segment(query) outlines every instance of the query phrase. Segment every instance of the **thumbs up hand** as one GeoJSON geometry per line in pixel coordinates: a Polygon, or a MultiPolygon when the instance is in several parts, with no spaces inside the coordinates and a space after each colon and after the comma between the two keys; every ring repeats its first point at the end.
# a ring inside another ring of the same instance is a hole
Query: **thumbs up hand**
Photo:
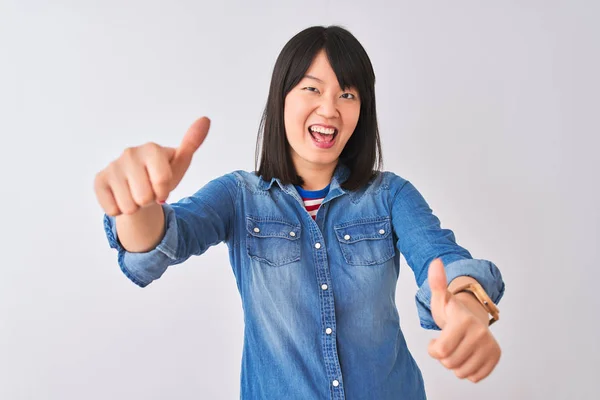
{"type": "Polygon", "coordinates": [[[153,143],[147,143],[143,145],[126,149],[121,156],[96,175],[94,185],[97,198],[102,207],[107,214],[113,216],[134,214],[141,208],[154,204],[165,202],[169,194],[179,184],[191,163],[193,155],[203,142],[209,130],[210,122],[208,118],[204,117],[196,120],[190,127],[177,148],[166,147],[153,143]]]}
{"type": "Polygon", "coordinates": [[[487,311],[482,319],[478,307],[483,308],[471,293],[460,293],[453,296],[448,289],[447,279],[442,261],[438,258],[429,265],[428,280],[431,291],[431,310],[434,321],[441,329],[441,335],[430,342],[428,350],[429,354],[447,368],[453,371],[458,378],[462,379],[466,378],[475,383],[487,377],[495,367],[500,359],[501,349],[489,329],[486,318],[487,311]]]}

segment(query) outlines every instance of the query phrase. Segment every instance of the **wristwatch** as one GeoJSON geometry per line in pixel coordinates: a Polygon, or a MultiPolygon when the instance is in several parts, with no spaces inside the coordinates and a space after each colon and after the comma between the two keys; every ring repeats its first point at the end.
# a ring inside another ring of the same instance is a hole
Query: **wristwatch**
{"type": "Polygon", "coordinates": [[[487,294],[483,288],[479,283],[470,283],[459,287],[452,292],[453,295],[457,294],[461,292],[469,292],[473,294],[491,316],[491,318],[489,322],[489,326],[495,322],[499,320],[499,310],[487,294]]]}

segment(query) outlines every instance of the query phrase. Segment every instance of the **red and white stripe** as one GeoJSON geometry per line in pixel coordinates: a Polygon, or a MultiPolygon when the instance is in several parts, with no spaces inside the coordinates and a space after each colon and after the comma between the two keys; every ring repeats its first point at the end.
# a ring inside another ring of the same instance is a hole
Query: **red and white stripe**
{"type": "Polygon", "coordinates": [[[324,199],[324,196],[323,198],[313,199],[308,199],[302,198],[303,201],[306,209],[313,219],[313,220],[316,219],[316,215],[319,207],[324,199]]]}

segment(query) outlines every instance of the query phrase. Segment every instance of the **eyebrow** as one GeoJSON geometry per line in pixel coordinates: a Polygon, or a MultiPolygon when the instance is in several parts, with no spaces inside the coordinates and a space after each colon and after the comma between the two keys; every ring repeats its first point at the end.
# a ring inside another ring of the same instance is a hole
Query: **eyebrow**
{"type": "MultiPolygon", "coordinates": [[[[307,74],[306,75],[305,73],[304,78],[311,79],[315,80],[322,84],[326,83],[322,80],[314,76],[307,74]]],[[[345,89],[353,90],[354,91],[358,92],[359,91],[355,88],[351,86],[349,86],[345,89]]],[[[344,89],[342,89],[342,90],[346,90],[344,89]]]]}
{"type": "Polygon", "coordinates": [[[312,79],[318,81],[318,82],[323,84],[324,82],[324,81],[318,78],[311,75],[306,74],[305,76],[304,74],[304,78],[312,79]]]}

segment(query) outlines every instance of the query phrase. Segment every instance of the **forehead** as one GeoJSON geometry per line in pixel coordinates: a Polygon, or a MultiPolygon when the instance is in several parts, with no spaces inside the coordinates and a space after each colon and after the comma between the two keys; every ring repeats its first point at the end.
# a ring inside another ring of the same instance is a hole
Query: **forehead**
{"type": "Polygon", "coordinates": [[[315,56],[311,64],[301,80],[308,80],[325,85],[331,85],[336,90],[358,90],[353,79],[347,77],[345,82],[339,80],[335,72],[330,63],[325,50],[320,50],[315,56]]]}
{"type": "Polygon", "coordinates": [[[315,57],[312,62],[310,66],[306,72],[306,75],[310,75],[314,77],[318,78],[328,83],[332,80],[337,84],[337,78],[334,71],[331,66],[324,50],[320,50],[315,57]]]}

